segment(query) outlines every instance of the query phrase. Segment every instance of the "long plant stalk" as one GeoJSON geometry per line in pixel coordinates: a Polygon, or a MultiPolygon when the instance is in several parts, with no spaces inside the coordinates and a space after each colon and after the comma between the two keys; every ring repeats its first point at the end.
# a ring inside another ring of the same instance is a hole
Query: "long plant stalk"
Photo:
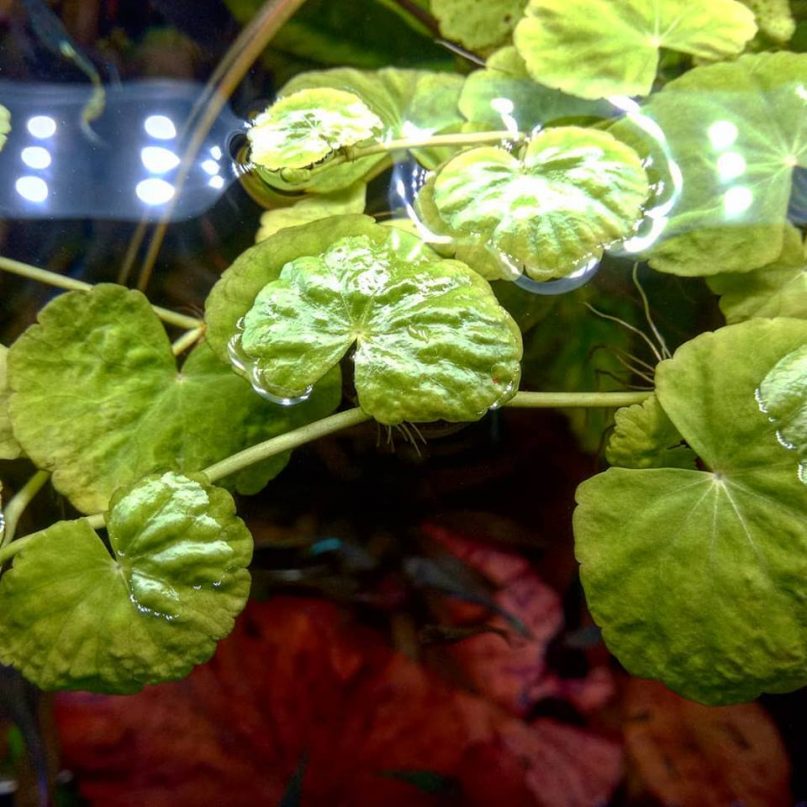
{"type": "Polygon", "coordinates": [[[50,474],[42,469],[34,474],[7,504],[3,511],[5,530],[0,547],[4,547],[13,540],[20,519],[28,505],[47,482],[50,474]]]}
{"type": "MultiPolygon", "coordinates": [[[[92,284],[62,275],[2,256],[0,256],[0,270],[52,286],[69,290],[76,290],[85,291],[93,288],[92,284]]],[[[161,320],[169,324],[188,330],[196,329],[203,325],[202,321],[158,306],[152,305],[154,311],[161,320]]]]}
{"type": "Polygon", "coordinates": [[[229,66],[216,87],[205,91],[209,98],[193,130],[176,177],[174,197],[156,226],[143,261],[137,287],[142,290],[147,286],[166,234],[171,215],[196,157],[209,131],[238,85],[280,28],[303,4],[306,0],[267,0],[253,19],[243,30],[224,58],[229,66]]]}

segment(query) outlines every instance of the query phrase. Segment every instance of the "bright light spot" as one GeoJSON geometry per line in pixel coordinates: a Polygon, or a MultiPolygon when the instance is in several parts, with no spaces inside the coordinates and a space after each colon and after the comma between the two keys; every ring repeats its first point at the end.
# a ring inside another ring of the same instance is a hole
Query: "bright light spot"
{"type": "Polygon", "coordinates": [[[210,153],[212,157],[216,160],[220,160],[223,156],[223,151],[219,146],[215,145],[210,148],[210,153]]]}
{"type": "Polygon", "coordinates": [[[736,186],[726,191],[723,197],[723,206],[724,212],[729,218],[738,216],[748,210],[751,206],[753,202],[753,194],[750,188],[743,186],[736,186]]]}
{"type": "Polygon", "coordinates": [[[38,203],[44,202],[47,198],[49,193],[48,185],[42,178],[34,176],[23,176],[18,178],[15,184],[16,190],[22,197],[31,202],[38,203]]]}
{"type": "Polygon", "coordinates": [[[662,47],[663,43],[662,37],[658,35],[654,35],[649,37],[649,43],[652,47],[657,49],[662,47]]]}
{"type": "Polygon", "coordinates": [[[498,97],[491,100],[490,105],[493,110],[501,114],[511,115],[514,110],[514,103],[510,99],[503,97],[498,97]]]}
{"type": "Polygon", "coordinates": [[[218,190],[223,188],[225,184],[224,177],[218,175],[213,177],[209,180],[208,185],[213,188],[218,190]]]}
{"type": "Polygon", "coordinates": [[[175,187],[163,179],[157,178],[149,178],[138,183],[136,187],[136,194],[145,204],[152,205],[158,205],[163,204],[169,201],[173,198],[175,191],[175,187]]]}
{"type": "Polygon", "coordinates": [[[798,158],[795,154],[790,154],[784,159],[784,164],[789,167],[794,167],[798,165],[798,158]]]}
{"type": "Polygon", "coordinates": [[[51,116],[34,116],[27,121],[27,129],[32,136],[38,139],[46,139],[51,137],[55,134],[57,127],[56,121],[51,116]]]}
{"type": "Polygon", "coordinates": [[[164,140],[169,140],[175,138],[177,134],[176,128],[172,120],[166,116],[162,115],[150,115],[144,122],[145,131],[151,136],[157,139],[164,140]]]}
{"type": "Polygon", "coordinates": [[[723,150],[733,145],[739,133],[738,129],[735,124],[729,121],[717,121],[710,126],[707,131],[708,136],[713,147],[717,150],[723,150]]]}
{"type": "Polygon", "coordinates": [[[168,172],[178,165],[180,161],[178,156],[167,148],[155,146],[144,147],[141,151],[141,160],[145,168],[152,173],[160,174],[168,172]]]}
{"type": "Polygon", "coordinates": [[[40,170],[49,167],[52,161],[50,152],[46,148],[39,146],[31,146],[23,149],[21,153],[21,158],[24,163],[31,168],[40,170]]]}
{"type": "Polygon", "coordinates": [[[745,173],[747,165],[744,157],[740,153],[731,151],[721,154],[717,160],[717,170],[719,178],[723,182],[728,182],[740,176],[745,173]]]}
{"type": "Polygon", "coordinates": [[[207,173],[212,176],[218,175],[219,168],[219,164],[215,160],[211,159],[206,159],[201,164],[202,169],[207,173]]]}
{"type": "Polygon", "coordinates": [[[796,87],[796,93],[798,97],[802,100],[807,101],[807,89],[801,84],[796,87]]]}
{"type": "Polygon", "coordinates": [[[433,134],[433,129],[422,129],[410,121],[405,121],[400,129],[402,138],[418,141],[427,139],[433,134]]]}

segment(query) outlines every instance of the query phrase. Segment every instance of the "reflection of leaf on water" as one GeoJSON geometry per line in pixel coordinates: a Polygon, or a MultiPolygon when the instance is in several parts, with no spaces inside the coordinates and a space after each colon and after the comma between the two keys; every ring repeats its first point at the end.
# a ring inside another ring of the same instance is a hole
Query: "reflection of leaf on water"
{"type": "Polygon", "coordinates": [[[628,758],[629,775],[664,804],[674,804],[680,807],[725,807],[730,804],[742,804],[748,807],[789,807],[792,803],[789,785],[790,767],[785,748],[774,723],[761,706],[753,703],[727,707],[707,707],[679,697],[659,683],[634,678],[628,682],[624,696],[624,733],[628,758]]]}

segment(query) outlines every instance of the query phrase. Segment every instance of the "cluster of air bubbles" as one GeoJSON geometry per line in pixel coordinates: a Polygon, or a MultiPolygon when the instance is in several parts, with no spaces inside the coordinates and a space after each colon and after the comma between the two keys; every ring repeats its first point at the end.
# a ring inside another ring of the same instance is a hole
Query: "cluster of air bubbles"
{"type": "Polygon", "coordinates": [[[266,382],[257,360],[247,354],[243,347],[242,340],[244,329],[244,319],[240,318],[236,325],[236,332],[229,341],[227,347],[228,357],[235,370],[249,382],[255,392],[266,400],[281,406],[292,406],[303,402],[309,399],[313,391],[313,386],[309,386],[300,396],[289,396],[285,391],[274,388],[266,382]]]}

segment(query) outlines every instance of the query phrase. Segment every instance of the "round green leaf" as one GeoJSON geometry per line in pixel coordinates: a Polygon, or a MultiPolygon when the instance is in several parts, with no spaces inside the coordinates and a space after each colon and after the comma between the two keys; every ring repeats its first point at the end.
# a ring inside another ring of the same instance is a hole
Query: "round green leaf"
{"type": "Polygon", "coordinates": [[[207,326],[207,340],[222,361],[229,362],[228,345],[238,327],[238,323],[252,306],[258,293],[268,283],[277,279],[284,265],[300,257],[321,254],[336,240],[347,236],[362,235],[381,238],[378,228],[372,217],[361,215],[345,215],[318,220],[309,224],[286,228],[260,242],[240,255],[222,275],[209,294],[205,304],[205,319],[207,326]]]}
{"type": "Polygon", "coordinates": [[[485,0],[481,2],[470,3],[465,0],[431,0],[431,12],[437,18],[441,33],[446,39],[460,43],[472,51],[485,51],[504,43],[510,36],[516,24],[521,17],[527,0],[485,0]]]}
{"type": "MultiPolygon", "coordinates": [[[[382,122],[383,126],[379,139],[385,141],[406,137],[421,138],[437,133],[458,129],[463,122],[457,104],[464,77],[450,73],[436,73],[418,70],[387,68],[376,71],[365,71],[348,68],[336,68],[331,70],[305,72],[295,77],[282,88],[279,96],[286,97],[304,90],[333,89],[357,95],[382,122]]],[[[302,171],[289,181],[280,174],[262,173],[263,178],[272,186],[287,190],[305,189],[319,193],[328,193],[344,189],[360,181],[366,181],[391,163],[390,154],[380,153],[332,166],[323,165],[310,172],[302,171]]],[[[436,165],[450,153],[445,148],[437,149],[413,149],[414,156],[429,168],[436,165]]]]}
{"type": "Polygon", "coordinates": [[[306,196],[291,206],[267,210],[261,217],[259,230],[256,236],[256,243],[264,240],[280,230],[313,222],[336,215],[359,214],[364,212],[366,201],[366,185],[361,182],[344,190],[328,194],[319,194],[306,196]]]}
{"type": "Polygon", "coordinates": [[[502,148],[488,147],[467,150],[447,162],[436,175],[433,186],[433,209],[453,236],[482,242],[498,254],[510,277],[524,269],[533,279],[546,280],[574,273],[593,260],[599,260],[605,247],[629,235],[637,224],[649,190],[646,174],[635,152],[604,132],[575,127],[559,127],[542,131],[530,140],[521,160],[502,148]]]}
{"type": "Polygon", "coordinates": [[[5,107],[0,104],[0,149],[1,151],[6,141],[7,135],[11,128],[11,124],[10,113],[5,107]]]}
{"type": "Polygon", "coordinates": [[[709,287],[720,296],[720,307],[728,323],[733,323],[754,317],[787,317],[807,319],[807,256],[800,231],[789,225],[785,230],[782,254],[772,263],[750,272],[742,273],[724,273],[708,278],[709,287]]]}
{"type": "Polygon", "coordinates": [[[233,500],[225,490],[173,473],[151,476],[114,495],[108,525],[110,550],[84,520],[59,522],[38,534],[15,556],[13,567],[0,578],[0,658],[43,689],[83,689],[120,693],[135,692],[147,684],[180,678],[212,655],[217,641],[229,633],[248,596],[250,581],[248,570],[253,545],[249,531],[236,515],[233,500]]]}
{"type": "Polygon", "coordinates": [[[777,436],[785,447],[795,450],[799,458],[799,478],[807,485],[807,344],[782,358],[765,378],[759,389],[759,396],[760,405],[778,429],[777,436]]]}
{"type": "Polygon", "coordinates": [[[760,409],[755,393],[774,364],[807,341],[807,321],[783,319],[750,321],[702,335],[681,347],[672,358],[657,368],[657,400],[677,430],[699,456],[705,470],[612,468],[579,487],[574,526],[583,584],[593,614],[609,647],[632,674],[659,679],[687,698],[715,704],[749,700],[764,691],[786,691],[807,684],[807,601],[803,593],[807,570],[807,488],[799,481],[790,452],[776,439],[776,427],[760,409]]]}
{"type": "MultiPolygon", "coordinates": [[[[340,402],[339,378],[332,378],[304,404],[287,409],[263,399],[204,343],[197,347],[179,371],[164,329],[143,294],[119,286],[102,284],[87,292],[71,292],[58,297],[40,312],[38,324],[28,329],[9,350],[9,378],[13,391],[10,407],[15,436],[36,465],[53,473],[53,484],[84,512],[105,511],[111,492],[153,471],[172,468],[196,472],[246,447],[328,414],[340,402]]],[[[228,481],[244,492],[254,493],[285,466],[285,455],[228,481]]]]}
{"type": "Polygon", "coordinates": [[[525,15],[514,31],[514,42],[531,76],[542,83],[580,97],[592,99],[614,96],[649,95],[658,68],[660,48],[687,53],[705,60],[715,60],[740,53],[757,31],[753,13],[736,0],[711,0],[699,3],[688,0],[581,0],[571,3],[566,0],[530,0],[525,15]]]}
{"type": "Polygon", "coordinates": [[[7,381],[7,348],[0,344],[0,459],[9,460],[18,458],[21,454],[20,445],[14,436],[10,417],[8,409],[10,393],[7,381]]]}
{"type": "Polygon", "coordinates": [[[789,0],[739,0],[754,13],[760,32],[773,41],[779,43],[784,43],[790,40],[795,31],[796,25],[791,10],[789,0]]]}
{"type": "Polygon", "coordinates": [[[378,227],[375,234],[338,239],[322,254],[302,257],[285,264],[277,280],[266,285],[245,317],[241,349],[255,364],[263,384],[274,394],[289,397],[301,395],[354,346],[355,382],[361,407],[381,423],[396,424],[403,421],[474,420],[509,398],[517,390],[521,352],[520,331],[504,309],[498,303],[486,281],[457,261],[441,261],[417,239],[398,229],[378,227]]]}
{"type": "Polygon", "coordinates": [[[257,165],[269,171],[310,167],[333,154],[337,150],[366,141],[379,135],[383,126],[382,122],[355,94],[333,89],[304,89],[280,99],[257,117],[248,132],[251,160],[257,165]]]}
{"type": "MultiPolygon", "coordinates": [[[[649,251],[651,265],[658,270],[681,275],[711,275],[723,272],[747,272],[775,261],[782,252],[794,166],[807,166],[807,55],[780,52],[749,55],[732,62],[695,68],[666,86],[641,110],[659,126],[683,177],[682,190],[661,238],[649,251]]],[[[643,136],[628,119],[611,128],[612,133],[642,151],[653,152],[652,145],[640,146],[643,136]]],[[[670,183],[663,161],[653,154],[653,171],[659,170],[661,182],[670,183]]]]}

